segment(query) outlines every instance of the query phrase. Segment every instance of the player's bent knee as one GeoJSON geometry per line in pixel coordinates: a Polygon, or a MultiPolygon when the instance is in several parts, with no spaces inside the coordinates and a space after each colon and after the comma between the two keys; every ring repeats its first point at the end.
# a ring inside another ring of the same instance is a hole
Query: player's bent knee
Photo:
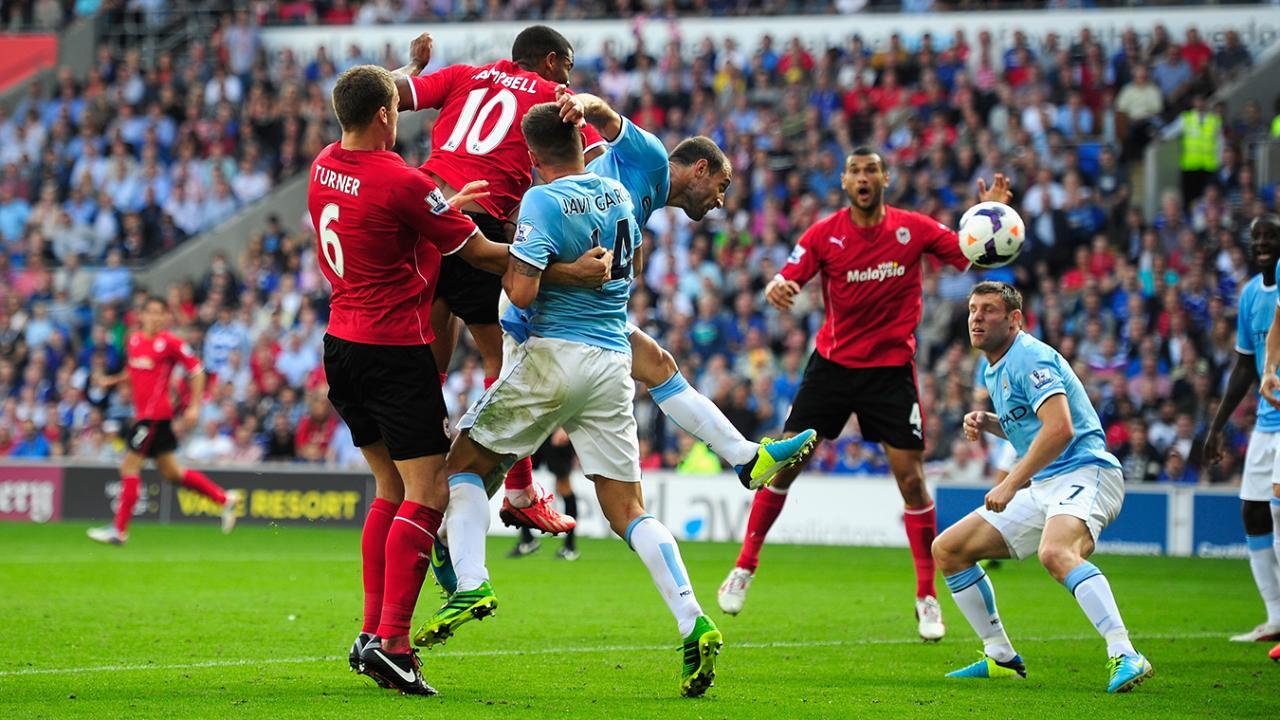
{"type": "Polygon", "coordinates": [[[1060,581],[1073,569],[1085,560],[1072,548],[1055,545],[1042,545],[1039,549],[1039,558],[1042,565],[1054,578],[1060,581]]]}

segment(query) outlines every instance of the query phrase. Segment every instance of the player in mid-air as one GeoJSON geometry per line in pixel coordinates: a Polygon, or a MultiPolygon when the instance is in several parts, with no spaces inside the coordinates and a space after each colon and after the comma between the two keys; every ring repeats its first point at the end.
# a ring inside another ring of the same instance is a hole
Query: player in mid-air
{"type": "MultiPolygon", "coordinates": [[[[422,78],[418,74],[431,58],[431,38],[425,33],[414,40],[410,50],[411,62],[397,75],[400,88],[416,100],[403,108],[443,107],[433,131],[433,155],[422,168],[440,180],[447,195],[450,179],[486,178],[491,192],[485,207],[469,206],[482,230],[502,225],[493,218],[509,216],[530,182],[528,155],[516,121],[533,102],[565,98],[574,49],[562,35],[546,26],[533,26],[521,32],[512,47],[512,59],[480,67],[454,65],[422,78]],[[493,102],[498,119],[483,136],[488,143],[477,147],[449,141],[460,133],[457,123],[483,112],[493,102]],[[512,84],[527,88],[511,117],[503,94],[512,84]],[[475,152],[495,142],[493,133],[506,126],[508,135],[489,152],[475,152]],[[458,106],[475,101],[477,109],[458,106]]],[[[769,481],[776,472],[812,447],[804,440],[781,444],[767,438],[759,443],[745,439],[710,400],[693,389],[679,372],[673,357],[643,332],[631,326],[633,377],[646,385],[658,407],[684,429],[703,440],[733,466],[744,484],[754,489],[769,481]]],[[[630,143],[642,149],[655,146],[662,152],[640,162],[624,163],[628,179],[596,167],[595,172],[621,180],[635,196],[637,221],[642,229],[653,212],[665,206],[679,207],[694,221],[721,204],[731,178],[727,167],[713,166],[686,147],[668,160],[660,141],[644,132],[630,143]]],[[[473,284],[448,282],[451,266],[447,259],[442,269],[441,294],[450,295],[432,311],[442,341],[433,346],[441,368],[447,367],[457,329],[444,326],[451,306],[469,308],[462,316],[484,358],[488,385],[501,366],[501,333],[487,318],[497,316],[498,287],[484,278],[473,284]]],[[[554,511],[551,498],[532,484],[530,462],[523,458],[509,471],[500,517],[509,525],[560,533],[572,527],[572,520],[554,511]]],[[[624,131],[620,118],[601,98],[581,95],[592,110],[583,138],[587,163],[599,158],[607,141],[616,144],[624,131]]],[[[545,270],[544,283],[582,285],[582,278],[596,271],[585,256],[573,264],[554,263],[545,270]]],[[[463,266],[456,271],[465,278],[475,272],[463,266]]]]}
{"type": "Polygon", "coordinates": [[[442,256],[455,255],[497,274],[509,264],[507,246],[490,242],[470,219],[454,208],[428,176],[405,164],[394,151],[397,126],[397,92],[390,72],[367,64],[343,72],[331,93],[343,138],[322,150],[311,166],[307,205],[317,233],[317,263],[332,288],[324,354],[330,401],[351,431],[354,445],[360,448],[375,478],[376,493],[362,532],[364,625],[349,653],[352,668],[406,694],[433,695],[409,641],[409,627],[449,492],[440,474],[449,442],[446,432],[448,416],[431,350],[429,310],[442,256]]]}
{"type": "MultiPolygon", "coordinates": [[[[1276,494],[1273,490],[1280,448],[1280,410],[1263,401],[1258,404],[1255,426],[1249,440],[1239,494],[1252,574],[1266,608],[1267,620],[1250,631],[1230,638],[1234,642],[1280,641],[1280,565],[1277,561],[1274,514],[1280,514],[1271,503],[1276,494]]],[[[1254,220],[1249,228],[1254,263],[1260,271],[1241,291],[1237,318],[1236,359],[1220,404],[1210,426],[1204,445],[1205,460],[1217,463],[1223,455],[1223,429],[1239,404],[1264,371],[1266,336],[1277,313],[1276,264],[1280,257],[1280,216],[1264,215],[1254,220]]]]}
{"type": "MultiPolygon", "coordinates": [[[[863,439],[882,444],[905,504],[904,522],[916,572],[915,613],[920,637],[934,642],[946,634],[935,592],[935,567],[929,548],[936,534],[936,509],[924,482],[923,454],[925,431],[915,376],[915,333],[922,311],[921,259],[926,253],[962,271],[969,268],[954,231],[926,216],[890,207],[883,201],[890,174],[878,152],[860,146],[846,158],[841,182],[851,205],[815,223],[801,238],[783,269],[765,287],[766,300],[781,311],[789,311],[802,285],[821,272],[826,316],[783,431],[788,438],[812,426],[821,438],[837,439],[852,414],[857,416],[863,439]]],[[[740,612],[759,563],[759,554],[767,533],[781,512],[789,489],[808,459],[780,472],[771,484],[755,493],[741,553],[718,593],[720,608],[731,615],[740,612]]],[[[1006,178],[998,173],[989,191],[981,178],[977,180],[980,199],[1007,202],[1012,198],[1006,178]]]]}
{"type": "MultiPolygon", "coordinates": [[[[535,24],[521,31],[513,42],[510,59],[479,66],[454,64],[425,76],[419,74],[431,60],[432,37],[424,32],[411,43],[410,63],[396,72],[401,110],[440,109],[432,131],[430,156],[421,168],[448,198],[471,180],[486,180],[488,194],[460,206],[490,239],[506,241],[521,197],[532,184],[532,171],[519,122],[533,105],[556,100],[556,88],[568,84],[574,61],[574,49],[565,37],[550,27],[535,24]]],[[[460,329],[457,320],[465,323],[482,357],[486,389],[496,380],[502,364],[502,331],[498,323],[498,299],[502,289],[501,278],[453,258],[443,259],[430,321],[436,338],[431,348],[444,383],[460,329]]],[[[532,483],[532,464],[526,457],[510,469],[502,511],[504,522],[559,534],[573,528],[575,520],[556,511],[552,497],[532,483]]],[[[589,151],[602,143],[598,135],[588,128],[582,142],[589,151]]],[[[558,275],[555,282],[577,282],[558,275]]]]}
{"type": "Polygon", "coordinates": [[[142,469],[147,459],[153,459],[161,475],[170,482],[181,485],[208,498],[221,507],[223,533],[230,533],[235,524],[241,495],[238,491],[225,491],[200,471],[180,466],[175,454],[177,442],[172,426],[174,409],[170,394],[170,380],[175,366],[181,364],[186,369],[190,383],[190,399],[184,415],[190,427],[194,427],[199,417],[206,381],[203,365],[190,346],[168,330],[169,309],[165,301],[157,297],[147,297],[141,315],[141,328],[130,335],[126,348],[126,371],[99,380],[104,387],[111,387],[127,381],[131,386],[135,410],[134,422],[126,435],[127,450],[120,467],[121,487],[113,525],[88,529],[88,537],[99,542],[123,546],[128,539],[128,530],[140,492],[142,469]]]}
{"type": "Polygon", "coordinates": [[[640,238],[630,194],[620,182],[586,170],[576,124],[564,122],[556,103],[533,107],[521,123],[535,165],[546,182],[525,194],[504,286],[513,306],[530,310],[527,339],[512,348],[501,378],[465,415],[446,464],[450,488],[448,527],[458,587],[446,605],[414,637],[428,646],[446,640],[462,622],[489,614],[497,605],[484,562],[484,544],[489,518],[488,495],[496,490],[504,466],[531,453],[558,428],[563,427],[578,453],[583,473],[594,482],[598,500],[611,527],[641,558],[675,618],[683,640],[682,695],[701,696],[712,683],[722,635],[699,607],[673,535],[645,510],[641,494],[638,440],[632,405],[633,388],[626,310],[640,238]],[[541,284],[542,272],[555,257],[574,257],[595,244],[611,250],[612,278],[598,290],[541,284]]]}
{"type": "Polygon", "coordinates": [[[996,413],[981,411],[966,414],[963,429],[968,440],[978,442],[983,431],[1007,438],[1017,450],[1018,460],[1009,474],[986,495],[985,505],[943,532],[931,548],[955,601],[984,644],[983,657],[974,664],[950,673],[948,677],[975,678],[1027,677],[1025,664],[1010,642],[997,609],[993,586],[977,562],[992,558],[1024,558],[1037,553],[1044,568],[1070,591],[1085,614],[1107,643],[1110,693],[1129,691],[1154,673],[1151,665],[1132,645],[1107,578],[1088,559],[1102,530],[1120,514],[1125,492],[1120,462],[1108,451],[1101,423],[1084,388],[1066,360],[1050,346],[1022,331],[1022,296],[1009,284],[987,281],[974,286],[969,295],[968,329],[972,346],[982,352],[983,378],[996,413]]]}

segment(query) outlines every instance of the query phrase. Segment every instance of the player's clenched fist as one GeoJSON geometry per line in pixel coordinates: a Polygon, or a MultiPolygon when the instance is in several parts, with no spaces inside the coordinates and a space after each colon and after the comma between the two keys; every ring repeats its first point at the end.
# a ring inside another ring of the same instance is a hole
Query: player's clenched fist
{"type": "Polygon", "coordinates": [[[1260,386],[1260,393],[1267,402],[1278,409],[1280,409],[1280,379],[1275,372],[1268,372],[1261,377],[1260,386]]]}
{"type": "Polygon", "coordinates": [[[430,34],[424,32],[418,36],[411,42],[410,53],[410,62],[411,66],[416,67],[419,73],[430,63],[433,47],[433,41],[430,34]]]}
{"type": "Polygon", "coordinates": [[[976,441],[980,439],[986,417],[986,411],[975,411],[965,415],[963,421],[963,431],[967,440],[972,441],[976,441]]]}
{"type": "Polygon", "coordinates": [[[1003,511],[1011,501],[1016,493],[1016,488],[1011,487],[1008,482],[1001,482],[991,489],[985,496],[985,506],[988,510],[998,513],[1003,511]]]}
{"type": "Polygon", "coordinates": [[[566,85],[559,85],[556,89],[557,103],[561,118],[566,124],[570,124],[581,127],[585,122],[585,108],[581,100],[573,94],[569,93],[566,85]]]}
{"type": "Polygon", "coordinates": [[[800,285],[795,282],[776,277],[767,285],[765,292],[766,299],[771,305],[780,310],[790,310],[794,304],[794,298],[801,290],[800,285]]]}

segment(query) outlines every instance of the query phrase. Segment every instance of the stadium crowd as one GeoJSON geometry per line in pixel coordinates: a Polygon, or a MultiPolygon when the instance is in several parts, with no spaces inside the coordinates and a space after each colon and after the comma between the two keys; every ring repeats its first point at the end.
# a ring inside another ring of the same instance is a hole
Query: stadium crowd
{"type": "MultiPolygon", "coordinates": [[[[1010,174],[1028,231],[1027,247],[1014,266],[986,273],[928,270],[917,361],[931,466],[947,479],[980,480],[990,471],[984,449],[961,441],[960,418],[974,404],[974,362],[964,328],[964,298],[970,285],[986,276],[1014,280],[1028,296],[1028,330],[1059,347],[1089,387],[1129,481],[1230,482],[1237,478],[1255,403],[1247,399],[1227,429],[1227,457],[1220,466],[1202,467],[1196,452],[1234,356],[1234,304],[1251,271],[1247,246],[1248,221],[1280,204],[1280,189],[1256,182],[1254,141],[1280,134],[1280,125],[1253,103],[1238,117],[1221,118],[1220,162],[1195,185],[1168,178],[1160,212],[1148,223],[1136,205],[1130,165],[1154,134],[1205,92],[1252,64],[1235,34],[1211,48],[1193,31],[1176,40],[1159,28],[1145,43],[1128,33],[1118,47],[1102,47],[1092,36],[1017,38],[1010,48],[995,48],[990,37],[920,38],[909,52],[901,38],[872,49],[855,37],[842,47],[808,49],[796,41],[747,48],[704,41],[617,54],[612,48],[580,48],[574,85],[602,95],[670,145],[689,134],[707,134],[728,151],[736,172],[725,209],[694,225],[673,208],[656,213],[645,235],[648,259],[631,304],[635,321],[675,355],[685,375],[750,438],[779,431],[822,317],[819,283],[809,284],[796,311],[782,315],[765,305],[761,292],[808,224],[846,204],[838,179],[845,152],[862,142],[880,149],[893,172],[889,203],[922,211],[951,226],[975,197],[976,178],[1010,174]]],[[[335,132],[326,98],[337,72],[363,61],[400,66],[395,51],[353,48],[340,62],[321,54],[307,63],[286,52],[267,58],[249,17],[241,13],[181,63],[143,67],[137,55],[101,56],[97,72],[84,83],[65,75],[52,96],[33,95],[0,123],[0,238],[0,455],[115,459],[130,409],[127,387],[109,393],[96,380],[121,366],[124,337],[144,295],[126,266],[209,226],[300,169],[335,132]]],[[[320,350],[328,299],[309,230],[296,218],[272,218],[240,257],[217,257],[203,277],[166,289],[178,332],[198,348],[214,380],[197,427],[186,428],[182,453],[195,463],[277,460],[359,465],[360,455],[326,400],[320,350]]],[[[707,449],[669,424],[643,391],[636,396],[644,467],[707,473],[720,468],[707,449]]],[[[819,466],[833,473],[885,472],[883,454],[851,428],[820,451],[819,466]]],[[[484,389],[478,355],[465,336],[445,391],[454,418],[484,389]]],[[[421,163],[423,149],[403,147],[407,162],[421,163]]],[[[431,123],[425,114],[401,118],[404,123],[431,123]]]]}

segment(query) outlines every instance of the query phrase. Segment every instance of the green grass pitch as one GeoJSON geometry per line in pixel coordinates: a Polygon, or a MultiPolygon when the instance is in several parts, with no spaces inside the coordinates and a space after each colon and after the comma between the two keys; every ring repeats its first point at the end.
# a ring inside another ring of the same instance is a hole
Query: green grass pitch
{"type": "MultiPolygon", "coordinates": [[[[715,590],[737,553],[729,545],[686,543],[682,549],[701,601],[727,637],[715,688],[698,701],[678,697],[678,633],[643,566],[620,541],[585,541],[578,563],[555,560],[556,539],[545,539],[539,555],[508,561],[509,538],[490,538],[490,566],[500,605],[497,617],[465,626],[444,648],[423,652],[428,679],[442,694],[432,699],[389,694],[347,671],[345,654],[360,622],[358,535],[354,530],[245,527],[224,538],[215,527],[136,525],[127,548],[100,546],[85,539],[83,524],[0,525],[1,717],[152,718],[590,718],[597,720],[632,718],[1071,718],[1280,718],[1280,666],[1266,659],[1269,644],[1231,644],[1225,638],[1262,620],[1262,608],[1244,561],[1099,556],[1096,563],[1108,574],[1136,644],[1154,662],[1156,677],[1129,695],[1106,696],[1105,648],[1067,592],[1033,562],[1007,563],[991,573],[1004,619],[1030,671],[1027,681],[944,680],[943,674],[976,658],[980,645],[941,585],[949,636],[936,646],[914,640],[912,571],[906,549],[766,546],[761,571],[741,617],[725,617],[715,606],[715,590]]],[[[430,580],[419,604],[419,620],[440,603],[430,580]]]]}

